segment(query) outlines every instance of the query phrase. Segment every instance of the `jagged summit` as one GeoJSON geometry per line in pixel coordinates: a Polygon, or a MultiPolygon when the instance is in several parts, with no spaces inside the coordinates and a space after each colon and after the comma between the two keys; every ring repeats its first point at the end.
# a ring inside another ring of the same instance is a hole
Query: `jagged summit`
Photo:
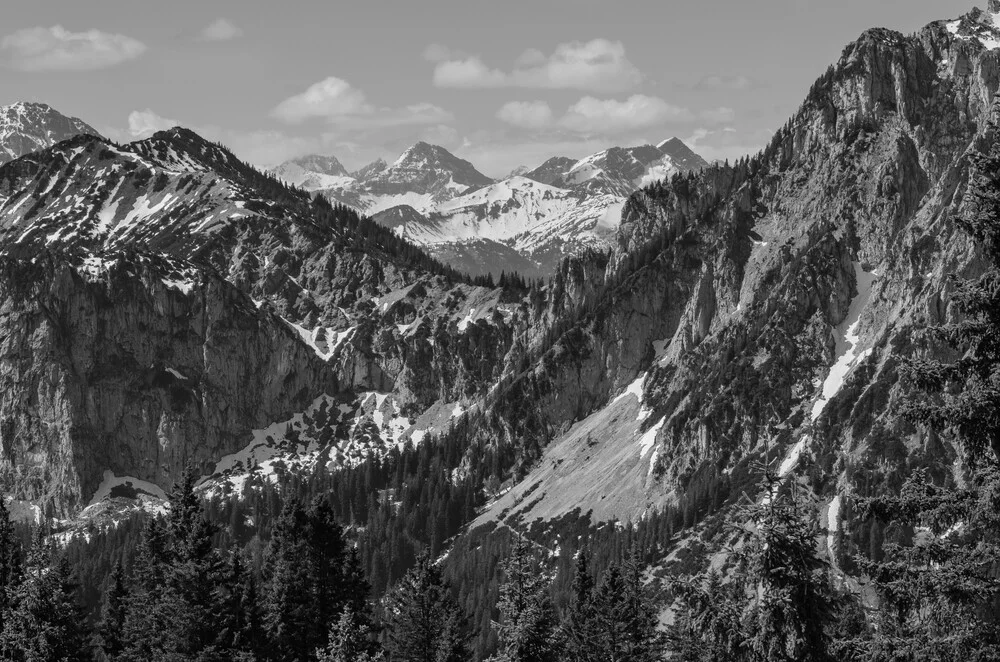
{"type": "Polygon", "coordinates": [[[684,170],[692,170],[702,168],[708,165],[707,161],[695,152],[685,143],[680,139],[676,137],[672,137],[656,146],[660,151],[670,157],[675,165],[684,170]]]}
{"type": "Polygon", "coordinates": [[[302,157],[286,162],[286,164],[295,164],[305,169],[328,175],[337,176],[349,176],[348,171],[335,156],[331,155],[326,156],[313,154],[302,157]]]}
{"type": "Polygon", "coordinates": [[[457,185],[469,187],[477,187],[491,184],[493,180],[479,172],[470,162],[455,156],[445,148],[420,141],[404,151],[399,158],[375,178],[388,183],[396,183],[403,180],[428,180],[427,174],[431,175],[428,182],[431,186],[449,183],[443,179],[450,176],[450,181],[457,185]]]}
{"type": "Polygon", "coordinates": [[[535,169],[522,173],[522,176],[544,184],[552,184],[561,180],[568,171],[577,163],[577,159],[573,159],[568,157],[557,156],[549,159],[535,169]]]}
{"type": "Polygon", "coordinates": [[[35,102],[18,102],[7,106],[0,107],[0,164],[51,146],[76,135],[101,135],[94,128],[77,118],[65,116],[46,104],[35,102]]]}
{"type": "Polygon", "coordinates": [[[977,41],[988,50],[995,50],[1000,49],[1000,0],[989,0],[986,12],[977,7],[967,14],[955,20],[945,22],[946,29],[958,38],[967,41],[977,41]]]}
{"type": "Polygon", "coordinates": [[[290,184],[309,190],[331,187],[344,182],[353,178],[337,158],[331,155],[327,156],[312,154],[284,162],[272,171],[277,177],[290,184]]]}
{"type": "Polygon", "coordinates": [[[350,173],[351,177],[359,181],[364,181],[371,177],[377,175],[386,169],[389,164],[381,157],[365,166],[360,169],[350,173]]]}

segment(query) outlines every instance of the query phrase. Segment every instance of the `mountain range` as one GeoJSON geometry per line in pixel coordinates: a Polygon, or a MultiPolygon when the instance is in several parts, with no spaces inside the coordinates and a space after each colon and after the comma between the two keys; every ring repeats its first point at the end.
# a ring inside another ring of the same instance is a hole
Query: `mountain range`
{"type": "Polygon", "coordinates": [[[138,509],[155,511],[186,466],[195,467],[201,493],[215,503],[251,503],[262,518],[269,498],[314,487],[339,495],[379,594],[398,579],[423,547],[435,551],[479,623],[491,620],[481,567],[497,565],[485,552],[512,528],[547,544],[558,567],[572,567],[584,531],[622,551],[637,539],[613,538],[629,524],[663,523],[644,560],[649,590],[670,601],[667,577],[725,569],[742,504],[770,499],[759,488],[763,465],[807,498],[818,546],[843,584],[863,581],[854,559],[904,536],[892,523],[863,520],[853,506],[861,497],[895,493],[916,468],[953,482],[958,451],[950,435],[914,425],[901,406],[912,390],[902,376],[905,360],[955,357],[927,328],[959,319],[953,273],[973,279],[984,272],[983,252],[961,228],[977,157],[995,145],[1000,65],[1000,1],[988,10],[933,23],[911,36],[879,28],[865,31],[805,93],[802,104],[761,153],[732,164],[705,164],[678,141],[633,148],[614,148],[581,160],[560,157],[497,182],[441,148],[419,142],[392,164],[375,163],[351,175],[333,157],[309,157],[263,173],[189,130],[177,128],[122,147],[83,128],[61,140],[73,121],[24,103],[0,112],[9,160],[0,171],[0,478],[22,519],[52,518],[60,535],[87,545],[94,526],[138,509]],[[498,283],[461,272],[469,266],[551,275],[547,280],[507,278],[498,283]]]}
{"type": "Polygon", "coordinates": [[[562,259],[590,250],[609,250],[623,203],[630,193],[680,172],[691,172],[708,164],[676,137],[657,145],[608,149],[579,160],[556,156],[534,169],[522,168],[504,180],[494,181],[443,148],[420,142],[406,151],[392,165],[378,161],[350,175],[335,157],[313,155],[291,160],[272,170],[283,181],[365,213],[441,260],[473,275],[498,274],[512,270],[530,278],[551,276],[562,259]]]}

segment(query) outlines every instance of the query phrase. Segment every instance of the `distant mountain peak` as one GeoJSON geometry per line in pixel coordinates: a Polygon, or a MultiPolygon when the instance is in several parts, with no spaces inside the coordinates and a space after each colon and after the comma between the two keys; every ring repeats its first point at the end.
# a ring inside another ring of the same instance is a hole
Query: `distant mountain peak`
{"type": "Polygon", "coordinates": [[[520,165],[512,170],[505,178],[508,179],[515,177],[523,177],[532,170],[526,165],[520,165]]]}
{"type": "Polygon", "coordinates": [[[673,163],[680,168],[686,170],[693,170],[702,168],[707,166],[708,162],[702,157],[695,152],[685,143],[677,137],[673,137],[660,143],[657,147],[661,152],[670,157],[673,163]]]}
{"type": "Polygon", "coordinates": [[[656,147],[661,150],[674,149],[691,149],[679,138],[675,136],[663,141],[656,147]]]}
{"type": "Polygon", "coordinates": [[[493,180],[479,172],[470,162],[456,156],[443,147],[420,141],[403,152],[397,160],[374,178],[379,181],[388,184],[400,184],[406,182],[420,182],[419,188],[430,189],[439,189],[452,185],[462,187],[478,187],[490,184],[493,180]]]}
{"type": "Polygon", "coordinates": [[[380,157],[360,169],[350,173],[351,177],[359,181],[364,181],[384,171],[388,166],[387,162],[382,158],[380,157]]]}
{"type": "Polygon", "coordinates": [[[308,190],[314,190],[328,188],[343,185],[354,180],[352,176],[335,156],[311,154],[286,161],[272,170],[273,174],[287,183],[308,190]]]}
{"type": "Polygon", "coordinates": [[[7,106],[0,107],[0,164],[49,147],[59,142],[80,134],[101,136],[94,128],[77,118],[65,116],[45,103],[21,101],[7,106]]]}
{"type": "Polygon", "coordinates": [[[297,166],[305,170],[325,175],[338,176],[349,176],[349,173],[339,160],[334,155],[325,155],[311,154],[286,161],[280,166],[276,170],[292,166],[297,166]]]}

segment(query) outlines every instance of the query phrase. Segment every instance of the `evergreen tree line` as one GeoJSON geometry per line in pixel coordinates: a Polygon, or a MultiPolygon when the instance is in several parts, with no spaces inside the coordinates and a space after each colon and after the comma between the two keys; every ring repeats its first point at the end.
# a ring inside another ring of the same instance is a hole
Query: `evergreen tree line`
{"type": "MultiPolygon", "coordinates": [[[[188,473],[171,495],[168,512],[146,520],[131,568],[118,561],[105,584],[99,618],[89,620],[81,604],[68,555],[41,532],[27,546],[17,534],[6,510],[0,506],[0,654],[4,660],[31,662],[46,660],[136,662],[184,661],[365,662],[463,662],[472,659],[469,645],[471,630],[438,563],[425,551],[382,600],[374,601],[356,547],[350,545],[327,499],[315,499],[307,508],[297,499],[288,500],[276,522],[259,573],[237,547],[222,550],[211,543],[215,527],[194,489],[194,474],[188,473]]],[[[592,579],[584,552],[578,558],[572,607],[562,620],[557,616],[551,596],[552,575],[522,536],[503,563],[497,623],[492,623],[500,647],[492,661],[562,660],[584,655],[586,660],[653,660],[662,642],[656,630],[656,610],[644,594],[638,560],[611,566],[598,586],[592,579]]]]}

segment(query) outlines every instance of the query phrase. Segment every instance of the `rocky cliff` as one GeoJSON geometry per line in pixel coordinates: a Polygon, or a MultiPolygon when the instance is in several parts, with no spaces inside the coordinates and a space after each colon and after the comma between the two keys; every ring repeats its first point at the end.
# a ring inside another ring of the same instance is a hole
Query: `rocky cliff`
{"type": "Polygon", "coordinates": [[[56,254],[5,259],[0,274],[0,325],[4,329],[0,355],[2,474],[6,491],[44,506],[50,514],[66,517],[90,501],[106,471],[155,483],[168,490],[187,464],[207,474],[219,458],[246,445],[245,432],[307,407],[319,393],[338,393],[336,372],[298,339],[296,331],[275,314],[262,314],[251,300],[222,279],[163,258],[124,253],[84,259],[56,254]]]}

